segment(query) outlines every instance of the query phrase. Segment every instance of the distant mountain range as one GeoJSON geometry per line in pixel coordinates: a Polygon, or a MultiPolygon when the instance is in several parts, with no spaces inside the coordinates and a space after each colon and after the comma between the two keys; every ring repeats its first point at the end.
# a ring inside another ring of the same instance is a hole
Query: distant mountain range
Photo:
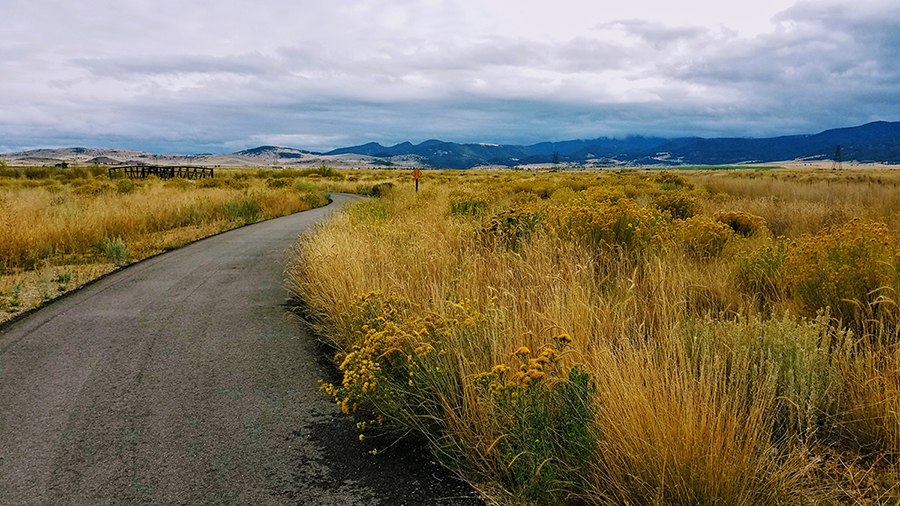
{"type": "Polygon", "coordinates": [[[603,137],[595,139],[558,142],[546,142],[530,145],[461,144],[430,139],[417,145],[406,142],[389,147],[373,143],[333,150],[324,155],[355,154],[383,158],[406,155],[416,155],[432,167],[463,168],[484,165],[499,165],[508,166],[553,163],[555,155],[560,163],[604,165],[704,165],[770,162],[802,159],[811,160],[825,160],[834,158],[838,144],[844,161],[900,163],[900,122],[874,122],[861,126],[829,130],[813,135],[799,135],[768,138],[688,138],[628,137],[621,139],[603,137]]]}
{"type": "Polygon", "coordinates": [[[520,166],[553,164],[599,167],[659,165],[710,165],[777,162],[797,160],[820,161],[833,159],[839,145],[842,161],[900,164],[900,122],[879,121],[855,127],[828,130],[812,135],[799,135],[768,138],[667,138],[634,136],[621,139],[602,137],[596,139],[549,142],[527,145],[468,144],[431,140],[416,145],[406,142],[387,147],[375,142],[321,153],[279,146],[262,146],[229,154],[167,155],[125,150],[94,148],[45,149],[3,154],[0,158],[15,163],[47,164],[60,163],[135,163],[246,166],[298,166],[324,163],[340,166],[424,167],[462,169],[483,166],[520,166]]]}

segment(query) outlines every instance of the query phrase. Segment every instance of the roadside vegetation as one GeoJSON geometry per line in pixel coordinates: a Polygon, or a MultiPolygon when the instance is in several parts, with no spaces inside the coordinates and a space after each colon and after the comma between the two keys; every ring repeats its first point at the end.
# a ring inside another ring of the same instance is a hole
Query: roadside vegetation
{"type": "Polygon", "coordinates": [[[146,180],[108,179],[106,167],[94,166],[69,168],[51,167],[15,168],[0,164],[0,323],[120,266],[235,227],[324,205],[328,202],[328,192],[355,189],[358,183],[346,181],[346,177],[328,166],[301,170],[216,170],[216,177],[190,181],[184,179],[160,180],[152,176],[146,180]]]}
{"type": "Polygon", "coordinates": [[[894,171],[746,170],[727,171],[427,172],[417,194],[407,174],[380,188],[379,197],[359,202],[299,241],[287,280],[315,328],[332,343],[342,379],[321,386],[347,412],[358,417],[361,439],[372,444],[373,464],[395,434],[421,438],[439,459],[503,504],[896,504],[900,499],[900,362],[897,291],[900,286],[900,174],[894,171]]]}

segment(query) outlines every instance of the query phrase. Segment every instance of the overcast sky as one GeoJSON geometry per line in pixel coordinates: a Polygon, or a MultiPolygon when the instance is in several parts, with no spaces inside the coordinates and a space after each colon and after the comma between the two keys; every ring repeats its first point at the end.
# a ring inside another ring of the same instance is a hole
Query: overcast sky
{"type": "Polygon", "coordinates": [[[111,147],[182,153],[229,152],[265,144],[322,150],[374,141],[387,145],[433,138],[450,141],[528,144],[539,141],[638,135],[722,137],[810,133],[877,120],[900,121],[900,3],[896,0],[787,1],[657,0],[596,1],[579,0],[91,0],[0,0],[0,152],[63,146],[111,147]]]}

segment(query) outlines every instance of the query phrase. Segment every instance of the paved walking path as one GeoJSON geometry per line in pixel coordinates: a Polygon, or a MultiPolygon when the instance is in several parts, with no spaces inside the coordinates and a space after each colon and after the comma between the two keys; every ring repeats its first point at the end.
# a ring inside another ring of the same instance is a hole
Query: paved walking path
{"type": "Polygon", "coordinates": [[[298,322],[288,318],[282,272],[287,250],[299,235],[353,196],[335,195],[333,205],[234,230],[128,267],[39,310],[0,331],[0,505],[250,504],[368,505],[479,504],[470,488],[402,443],[374,456],[368,453],[374,443],[358,441],[353,422],[318,390],[318,381],[329,374],[320,349],[298,322]]]}

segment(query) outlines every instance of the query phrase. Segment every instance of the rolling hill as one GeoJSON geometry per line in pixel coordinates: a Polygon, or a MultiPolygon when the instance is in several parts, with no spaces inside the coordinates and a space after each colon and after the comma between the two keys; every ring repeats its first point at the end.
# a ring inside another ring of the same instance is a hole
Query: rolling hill
{"type": "Polygon", "coordinates": [[[840,145],[843,161],[900,163],[900,122],[873,122],[861,126],[828,130],[812,135],[799,135],[768,138],[690,138],[670,139],[654,137],[628,137],[621,139],[603,137],[595,139],[558,142],[546,142],[530,145],[463,144],[436,140],[429,140],[417,145],[406,142],[392,146],[373,143],[333,150],[325,155],[356,154],[384,158],[405,155],[417,155],[432,167],[467,168],[483,165],[503,165],[507,166],[551,163],[555,152],[560,162],[583,164],[675,165],[692,164],[712,165],[793,160],[829,160],[835,155],[836,146],[840,145]]]}
{"type": "Polygon", "coordinates": [[[168,155],[116,149],[86,148],[45,149],[3,154],[0,158],[13,162],[43,164],[59,162],[94,163],[105,158],[129,162],[204,165],[249,166],[271,165],[292,166],[326,163],[340,166],[425,167],[461,169],[483,166],[520,166],[536,164],[549,164],[556,160],[564,164],[589,166],[704,165],[776,162],[794,160],[830,160],[835,154],[836,146],[841,145],[842,160],[849,161],[900,164],[900,122],[878,121],[859,126],[827,130],[816,134],[760,138],[669,138],[633,136],[619,139],[604,137],[594,139],[545,142],[529,145],[503,145],[483,143],[457,143],[431,139],[415,145],[408,141],[388,147],[372,142],[321,153],[279,146],[262,146],[222,155],[168,155]]]}

